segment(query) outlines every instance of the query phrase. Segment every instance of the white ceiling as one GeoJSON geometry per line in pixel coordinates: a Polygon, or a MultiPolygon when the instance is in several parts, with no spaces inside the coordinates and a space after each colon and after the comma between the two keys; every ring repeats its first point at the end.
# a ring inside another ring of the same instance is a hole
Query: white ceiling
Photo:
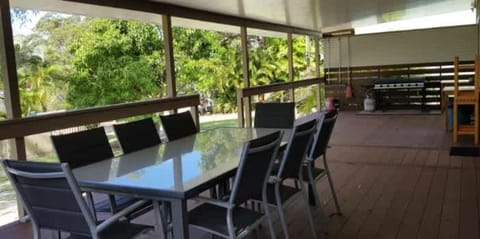
{"type": "Polygon", "coordinates": [[[326,31],[370,25],[392,21],[408,19],[470,9],[472,0],[215,0],[157,0],[155,1],[174,4],[199,9],[271,22],[315,30],[326,31]]]}
{"type": "MultiPolygon", "coordinates": [[[[325,32],[341,29],[351,28],[427,16],[471,9],[473,0],[149,0],[156,2],[160,2],[219,13],[291,26],[325,32]]],[[[157,15],[126,11],[114,11],[103,8],[80,4],[60,0],[10,0],[11,7],[31,8],[43,10],[56,11],[67,13],[116,17],[154,22],[160,21],[157,15]]],[[[127,0],[134,2],[139,0],[127,0]]]]}

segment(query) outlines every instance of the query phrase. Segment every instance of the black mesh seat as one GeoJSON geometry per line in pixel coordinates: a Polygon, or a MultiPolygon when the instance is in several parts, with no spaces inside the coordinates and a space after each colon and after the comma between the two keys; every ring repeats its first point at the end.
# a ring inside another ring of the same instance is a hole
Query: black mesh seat
{"type": "Polygon", "coordinates": [[[3,160],[2,163],[8,177],[31,219],[34,238],[40,238],[40,229],[51,229],[71,233],[70,238],[116,239],[126,239],[152,228],[150,226],[128,223],[124,221],[119,221],[120,218],[142,206],[146,202],[142,201],[138,201],[113,215],[103,222],[97,222],[87,205],[81,193],[74,177],[67,163],[45,163],[11,160],[3,160]]]}
{"type": "Polygon", "coordinates": [[[255,108],[254,127],[259,128],[292,128],[295,120],[295,103],[291,102],[287,102],[283,103],[276,102],[274,103],[259,103],[255,104],[255,108]]]}
{"type": "MultiPolygon", "coordinates": [[[[195,227],[215,235],[230,239],[243,237],[255,228],[260,225],[261,220],[265,218],[263,214],[251,210],[246,208],[240,207],[243,203],[257,195],[263,195],[262,200],[264,206],[267,206],[266,197],[266,183],[283,134],[279,131],[247,142],[242,149],[241,157],[230,195],[228,201],[224,201],[199,197],[198,200],[205,202],[189,212],[189,223],[195,227]]],[[[268,223],[271,235],[273,235],[273,227],[270,218],[269,211],[265,210],[268,223]]]]}
{"type": "MultiPolygon", "coordinates": [[[[206,203],[205,203],[197,207],[189,213],[189,221],[195,223],[196,227],[207,228],[211,230],[223,235],[229,235],[228,227],[226,221],[227,209],[225,208],[206,203]],[[208,214],[208,219],[204,218],[208,214]]],[[[243,231],[247,231],[249,227],[263,217],[263,214],[252,210],[241,207],[237,207],[232,210],[233,218],[233,223],[236,236],[243,231]]]]}
{"type": "Polygon", "coordinates": [[[160,115],[160,119],[164,130],[167,137],[169,141],[171,141],[187,136],[195,134],[199,131],[191,115],[190,111],[186,111],[181,113],[169,115],[160,115]]]}
{"type": "Polygon", "coordinates": [[[311,204],[320,206],[319,196],[316,187],[316,181],[319,180],[325,176],[327,177],[332,195],[335,203],[336,209],[337,214],[341,215],[341,210],[338,201],[334,186],[329,170],[326,156],[327,152],[328,144],[332,134],[338,114],[339,113],[335,110],[326,113],[320,121],[319,125],[315,134],[313,142],[308,154],[307,160],[305,166],[305,170],[304,181],[308,183],[309,188],[309,192],[311,200],[311,204]],[[323,161],[324,168],[315,168],[315,160],[322,157],[323,161]]]}
{"type": "Polygon", "coordinates": [[[122,148],[123,153],[128,153],[156,145],[160,144],[161,140],[152,118],[147,118],[145,119],[131,122],[120,124],[116,124],[113,126],[118,139],[120,144],[122,148]]]}
{"type": "MultiPolygon", "coordinates": [[[[312,119],[314,120],[307,121],[294,127],[290,136],[288,143],[280,161],[276,166],[276,170],[272,171],[272,175],[267,186],[268,200],[270,206],[275,206],[279,214],[280,222],[286,238],[290,238],[283,210],[284,205],[292,201],[293,197],[297,195],[301,195],[305,201],[305,204],[307,208],[308,218],[313,238],[316,238],[316,234],[311,211],[308,202],[307,194],[303,186],[303,165],[317,125],[317,119],[312,119]],[[287,178],[293,180],[298,187],[293,187],[285,185],[284,182],[287,178]]],[[[252,199],[259,200],[258,197],[252,199]]]]}
{"type": "MultiPolygon", "coordinates": [[[[67,162],[71,168],[75,168],[80,167],[107,159],[113,157],[113,153],[104,129],[103,127],[62,135],[52,135],[51,138],[53,144],[60,162],[67,162]]],[[[125,208],[126,207],[136,201],[134,198],[119,196],[115,196],[110,195],[107,200],[103,200],[95,203],[95,210],[98,212],[110,212],[114,213],[125,208]]]]}

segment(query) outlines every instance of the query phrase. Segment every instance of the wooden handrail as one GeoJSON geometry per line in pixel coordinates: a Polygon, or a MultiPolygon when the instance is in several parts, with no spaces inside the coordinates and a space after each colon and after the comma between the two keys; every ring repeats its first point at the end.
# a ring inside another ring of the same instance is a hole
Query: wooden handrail
{"type": "Polygon", "coordinates": [[[246,126],[247,127],[251,127],[251,112],[248,112],[245,116],[244,111],[244,104],[251,102],[250,97],[267,93],[279,91],[287,90],[314,85],[320,85],[325,82],[325,78],[315,77],[317,78],[306,79],[297,81],[258,86],[249,87],[237,89],[238,118],[240,127],[246,126]],[[245,100],[246,97],[249,100],[245,100]]]}
{"type": "Polygon", "coordinates": [[[295,88],[318,84],[323,83],[325,82],[324,78],[310,78],[312,79],[308,79],[297,81],[282,83],[278,83],[267,85],[249,87],[245,88],[237,89],[237,97],[248,97],[257,95],[267,93],[278,91],[287,90],[295,88]]]}
{"type": "Polygon", "coordinates": [[[198,106],[200,103],[200,95],[195,95],[182,96],[129,103],[118,104],[106,106],[54,113],[36,116],[0,121],[0,140],[14,138],[18,138],[30,135],[47,132],[72,127],[96,123],[152,113],[154,113],[186,107],[191,107],[192,112],[196,117],[193,118],[198,122],[198,106]]]}

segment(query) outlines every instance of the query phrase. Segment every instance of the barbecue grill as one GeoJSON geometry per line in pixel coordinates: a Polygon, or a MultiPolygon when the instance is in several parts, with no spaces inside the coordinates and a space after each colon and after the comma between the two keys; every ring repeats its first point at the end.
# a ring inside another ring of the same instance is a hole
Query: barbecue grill
{"type": "Polygon", "coordinates": [[[375,81],[374,84],[375,97],[377,102],[377,107],[382,110],[393,109],[405,109],[420,108],[423,112],[425,104],[425,84],[423,78],[411,78],[407,79],[401,78],[391,78],[387,79],[380,79],[375,81]]]}
{"type": "Polygon", "coordinates": [[[375,90],[388,89],[399,89],[420,88],[424,88],[424,80],[422,79],[379,79],[381,80],[376,80],[374,84],[374,88],[375,90]]]}

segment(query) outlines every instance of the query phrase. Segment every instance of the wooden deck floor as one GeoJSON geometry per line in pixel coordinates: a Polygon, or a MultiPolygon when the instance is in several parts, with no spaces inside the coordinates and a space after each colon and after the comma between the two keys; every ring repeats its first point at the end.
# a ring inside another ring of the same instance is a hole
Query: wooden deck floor
{"type": "MultiPolygon", "coordinates": [[[[315,209],[315,221],[318,238],[360,239],[413,238],[427,239],[432,238],[459,239],[480,238],[480,158],[468,157],[451,157],[448,153],[451,135],[444,129],[444,122],[442,116],[358,116],[353,112],[341,112],[328,153],[329,162],[343,212],[343,216],[331,215],[327,227],[321,228],[319,211],[315,209]],[[328,234],[320,233],[327,230],[328,234]]],[[[286,215],[292,238],[311,238],[309,231],[304,205],[298,197],[294,202],[287,206],[286,215]]],[[[0,238],[31,238],[28,224],[21,224],[0,229],[0,238]]],[[[334,214],[334,206],[326,181],[321,181],[318,186],[322,196],[322,204],[327,215],[334,214]]],[[[192,230],[192,238],[210,238],[206,235],[192,230]]],[[[151,222],[151,216],[147,215],[140,221],[151,222]]],[[[151,235],[144,235],[140,238],[158,238],[151,235]]],[[[265,238],[261,235],[252,237],[265,238]]],[[[469,142],[468,138],[463,141],[469,142]]]]}

